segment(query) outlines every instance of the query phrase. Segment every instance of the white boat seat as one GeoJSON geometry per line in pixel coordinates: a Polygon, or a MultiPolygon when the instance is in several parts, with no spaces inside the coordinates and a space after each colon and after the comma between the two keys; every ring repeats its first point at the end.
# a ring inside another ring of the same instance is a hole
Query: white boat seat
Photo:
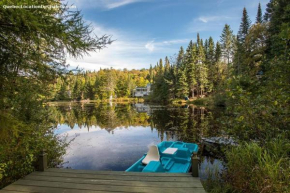
{"type": "Polygon", "coordinates": [[[151,161],[159,161],[160,159],[159,151],[157,146],[155,144],[154,146],[150,146],[149,151],[148,151],[146,156],[142,161],[142,163],[146,165],[151,161]]]}
{"type": "Polygon", "coordinates": [[[167,154],[171,154],[172,155],[179,149],[177,148],[167,148],[167,149],[162,152],[162,153],[167,154]]]}

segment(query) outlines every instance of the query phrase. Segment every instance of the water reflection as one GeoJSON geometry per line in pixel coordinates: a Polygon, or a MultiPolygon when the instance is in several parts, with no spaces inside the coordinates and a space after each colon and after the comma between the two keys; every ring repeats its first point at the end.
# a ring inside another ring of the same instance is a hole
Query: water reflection
{"type": "MultiPolygon", "coordinates": [[[[51,107],[56,117],[56,125],[55,134],[67,136],[69,141],[73,139],[64,158],[66,162],[63,166],[75,169],[106,170],[125,170],[147,152],[149,146],[153,144],[157,144],[165,140],[178,140],[188,142],[200,143],[203,137],[216,136],[220,133],[215,124],[215,117],[218,114],[209,111],[204,108],[199,108],[192,106],[186,106],[166,108],[161,106],[141,104],[119,104],[115,103],[111,104],[99,104],[90,103],[86,104],[78,103],[65,103],[67,104],[53,106],[51,107]]],[[[217,160],[203,156],[200,171],[202,176],[205,170],[204,168],[217,163],[218,167],[221,167],[221,163],[217,160]]]]}

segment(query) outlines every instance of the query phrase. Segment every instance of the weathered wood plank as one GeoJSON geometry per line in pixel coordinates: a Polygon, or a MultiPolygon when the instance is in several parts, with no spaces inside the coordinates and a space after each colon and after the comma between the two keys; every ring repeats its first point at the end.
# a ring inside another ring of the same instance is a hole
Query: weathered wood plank
{"type": "Polygon", "coordinates": [[[47,176],[41,176],[29,175],[22,179],[25,180],[43,181],[58,182],[72,183],[89,184],[102,185],[121,186],[125,186],[146,187],[164,187],[171,188],[169,187],[176,188],[183,188],[185,187],[190,188],[203,187],[199,179],[195,179],[194,178],[192,182],[183,182],[165,183],[155,182],[129,181],[109,180],[100,180],[92,179],[72,178],[55,177],[47,176]]]}
{"type": "Polygon", "coordinates": [[[161,177],[165,176],[168,177],[174,177],[181,176],[186,177],[191,176],[191,173],[151,173],[133,172],[114,171],[101,171],[83,170],[64,169],[58,168],[50,168],[45,171],[51,172],[70,173],[75,173],[79,174],[83,173],[88,174],[93,174],[112,175],[117,175],[136,176],[144,176],[161,177]]]}
{"type": "Polygon", "coordinates": [[[87,179],[88,178],[92,179],[113,180],[132,181],[148,181],[167,182],[192,182],[194,178],[192,177],[181,177],[183,176],[177,177],[171,177],[167,176],[161,177],[141,176],[131,176],[109,175],[89,174],[83,174],[67,173],[51,172],[45,171],[47,172],[34,172],[31,174],[29,175],[49,176],[61,177],[78,178],[83,178],[87,179]]]}
{"type": "Polygon", "coordinates": [[[172,193],[188,193],[186,192],[195,193],[206,193],[199,179],[200,178],[195,178],[188,174],[155,173],[133,173],[110,171],[97,171],[75,170],[53,169],[49,169],[48,171],[42,172],[35,172],[0,190],[0,193],[33,193],[37,192],[40,193],[89,193],[112,192],[152,192],[157,193],[161,192],[172,193]]]}
{"type": "Polygon", "coordinates": [[[0,190],[0,193],[30,193],[30,190],[29,192],[25,191],[21,191],[7,190],[2,190],[4,189],[0,190]]]}
{"type": "MultiPolygon", "coordinates": [[[[13,185],[8,189],[18,192],[26,192],[50,193],[96,193],[115,192],[123,192],[121,191],[110,191],[92,190],[82,190],[70,189],[60,188],[42,187],[26,186],[18,185],[13,185]]],[[[197,189],[192,189],[188,192],[193,193],[205,193],[205,191],[201,188],[195,188],[197,189]]],[[[160,191],[160,193],[163,192],[163,193],[166,191],[160,191]]],[[[157,193],[159,192],[155,192],[153,193],[157,193]]],[[[134,191],[137,193],[139,192],[134,191]]]]}
{"type": "MultiPolygon", "coordinates": [[[[119,192],[152,192],[157,193],[161,192],[172,193],[186,193],[193,192],[194,188],[178,188],[150,187],[146,187],[124,186],[115,186],[103,185],[81,184],[75,183],[53,182],[35,181],[25,180],[20,180],[7,187],[6,190],[16,190],[12,187],[19,186],[19,184],[21,186],[30,187],[25,189],[31,191],[36,191],[35,188],[40,188],[40,187],[44,189],[47,188],[64,189],[74,190],[89,191],[93,191],[98,190],[98,191],[119,192]]],[[[198,189],[202,189],[200,188],[195,188],[198,189]]],[[[47,192],[45,191],[40,191],[43,192],[47,192]]]]}

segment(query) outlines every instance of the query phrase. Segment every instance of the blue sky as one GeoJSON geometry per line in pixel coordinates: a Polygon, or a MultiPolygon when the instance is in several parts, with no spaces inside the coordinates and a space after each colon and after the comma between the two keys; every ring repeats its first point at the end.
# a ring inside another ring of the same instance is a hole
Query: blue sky
{"type": "Polygon", "coordinates": [[[212,36],[216,42],[220,39],[220,35],[223,28],[226,23],[230,25],[235,34],[237,33],[241,19],[243,7],[246,7],[252,22],[255,22],[258,4],[260,2],[262,6],[263,14],[268,0],[170,0],[67,0],[69,5],[73,4],[81,11],[86,22],[91,23],[95,34],[100,36],[104,34],[110,35],[116,41],[103,50],[96,52],[82,58],[76,59],[68,57],[67,62],[73,67],[78,66],[87,70],[99,70],[100,68],[133,69],[149,68],[150,64],[155,65],[158,60],[166,56],[173,57],[179,50],[180,46],[186,48],[190,40],[195,41],[198,31],[201,38],[205,39],[212,36]]]}

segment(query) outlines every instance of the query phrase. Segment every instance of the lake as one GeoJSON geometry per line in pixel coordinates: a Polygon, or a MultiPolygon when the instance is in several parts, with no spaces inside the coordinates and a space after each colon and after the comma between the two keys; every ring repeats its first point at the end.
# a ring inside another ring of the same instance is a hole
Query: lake
{"type": "MultiPolygon", "coordinates": [[[[54,103],[51,107],[56,116],[56,126],[54,133],[71,142],[66,151],[62,167],[75,169],[96,170],[105,170],[124,171],[139,159],[142,155],[148,151],[149,146],[165,141],[181,141],[195,143],[199,144],[201,149],[201,139],[204,137],[217,136],[219,131],[215,123],[215,118],[216,114],[204,108],[196,107],[187,105],[175,107],[166,107],[155,105],[151,105],[140,103],[135,104],[125,103],[54,103]]],[[[206,168],[223,168],[222,162],[214,156],[200,152],[201,161],[200,168],[200,178],[207,179],[206,168]]]]}

